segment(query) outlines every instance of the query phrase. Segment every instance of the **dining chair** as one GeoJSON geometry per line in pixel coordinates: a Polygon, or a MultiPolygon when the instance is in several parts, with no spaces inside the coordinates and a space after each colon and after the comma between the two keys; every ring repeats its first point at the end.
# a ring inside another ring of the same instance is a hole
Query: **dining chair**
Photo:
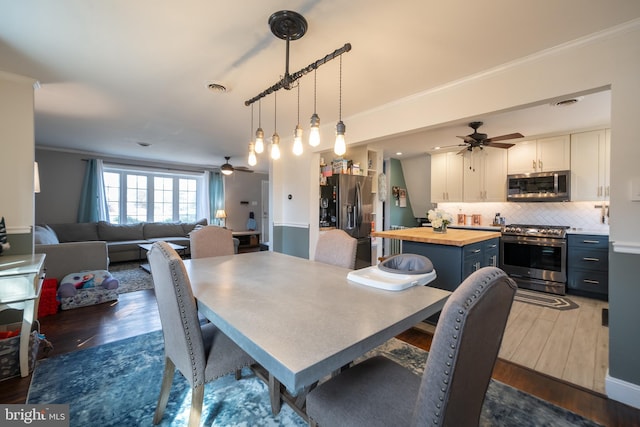
{"type": "Polygon", "coordinates": [[[164,339],[165,357],[165,366],[160,394],[153,421],[154,425],[160,423],[166,407],[176,367],[187,380],[191,387],[192,396],[189,423],[190,427],[199,426],[203,402],[205,384],[233,372],[239,380],[242,367],[251,365],[253,361],[245,352],[211,323],[201,325],[198,318],[198,313],[190,282],[182,258],[165,242],[155,242],[148,254],[148,258],[152,275],[164,339]]]}
{"type": "Polygon", "coordinates": [[[232,255],[236,253],[232,231],[228,229],[212,225],[208,225],[194,230],[190,233],[190,245],[191,259],[228,255],[232,255]]]}
{"type": "Polygon", "coordinates": [[[343,230],[337,229],[324,232],[320,234],[316,247],[314,260],[328,264],[354,269],[355,265],[357,245],[357,239],[350,236],[343,230]]]}
{"type": "Polygon", "coordinates": [[[423,375],[419,375],[383,356],[375,356],[357,364],[325,382],[309,393],[306,403],[310,426],[428,426],[478,426],[482,407],[517,286],[503,271],[495,267],[485,267],[473,273],[451,294],[442,311],[436,328],[423,375]]]}

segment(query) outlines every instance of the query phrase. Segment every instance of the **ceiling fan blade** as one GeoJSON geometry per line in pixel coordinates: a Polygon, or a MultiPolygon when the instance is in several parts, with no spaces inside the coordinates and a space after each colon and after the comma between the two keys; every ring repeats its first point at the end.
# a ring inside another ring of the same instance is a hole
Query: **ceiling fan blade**
{"type": "Polygon", "coordinates": [[[491,142],[483,144],[488,147],[501,148],[507,149],[515,145],[516,144],[510,143],[500,143],[491,142]]]}
{"type": "Polygon", "coordinates": [[[522,134],[518,133],[511,133],[513,134],[501,135],[503,136],[492,137],[487,139],[486,138],[484,142],[488,143],[490,142],[494,142],[524,137],[522,134]]]}
{"type": "Polygon", "coordinates": [[[457,137],[462,139],[466,142],[471,144],[477,142],[475,139],[470,136],[457,136],[457,137]]]}
{"type": "Polygon", "coordinates": [[[234,166],[234,171],[250,173],[253,173],[254,171],[246,167],[242,166],[236,166],[235,168],[234,166]]]}
{"type": "Polygon", "coordinates": [[[457,153],[456,154],[458,155],[463,154],[467,151],[470,151],[469,148],[464,148],[466,149],[461,150],[457,153]]]}

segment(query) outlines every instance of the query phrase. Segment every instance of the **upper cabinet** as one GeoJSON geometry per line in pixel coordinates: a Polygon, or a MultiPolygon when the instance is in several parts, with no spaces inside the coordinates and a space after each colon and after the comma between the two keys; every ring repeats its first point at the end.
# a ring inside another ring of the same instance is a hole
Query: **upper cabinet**
{"type": "Polygon", "coordinates": [[[508,174],[515,174],[564,170],[569,170],[571,166],[570,158],[571,146],[569,134],[530,141],[519,142],[508,150],[508,174]]]}
{"type": "Polygon", "coordinates": [[[609,180],[610,172],[610,129],[571,134],[571,201],[609,200],[610,186],[609,180]]]}
{"type": "Polygon", "coordinates": [[[463,198],[464,202],[504,202],[506,197],[507,150],[487,147],[482,150],[475,149],[473,153],[466,152],[464,156],[464,185],[463,198]]]}
{"type": "Polygon", "coordinates": [[[446,153],[431,155],[431,203],[446,202],[459,202],[463,200],[463,155],[458,155],[454,152],[448,152],[446,153]]]}

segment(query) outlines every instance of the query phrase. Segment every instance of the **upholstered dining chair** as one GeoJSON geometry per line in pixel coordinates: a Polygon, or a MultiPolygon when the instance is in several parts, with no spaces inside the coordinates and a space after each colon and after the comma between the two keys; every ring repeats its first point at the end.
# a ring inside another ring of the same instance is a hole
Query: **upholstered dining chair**
{"type": "Polygon", "coordinates": [[[354,269],[355,265],[357,245],[357,240],[342,230],[337,229],[324,232],[320,234],[316,247],[314,260],[328,264],[354,269]]]}
{"type": "Polygon", "coordinates": [[[233,236],[231,230],[213,225],[209,225],[193,230],[190,234],[190,246],[191,258],[201,258],[228,255],[232,255],[236,253],[233,236]]]}
{"type": "Polygon", "coordinates": [[[231,340],[211,323],[200,326],[196,304],[184,264],[178,253],[165,242],[156,242],[152,247],[148,254],[164,339],[165,357],[165,366],[160,394],[153,421],[155,425],[161,421],[167,404],[176,367],[191,385],[192,397],[189,421],[189,427],[199,426],[203,402],[205,384],[227,374],[234,372],[239,380],[242,367],[251,365],[254,361],[231,340]]]}
{"type": "Polygon", "coordinates": [[[338,426],[478,426],[482,407],[516,290],[516,284],[501,270],[495,267],[485,267],[473,273],[452,293],[445,305],[440,316],[422,377],[383,356],[376,356],[355,365],[320,385],[307,396],[307,410],[310,425],[323,427],[338,426]]]}

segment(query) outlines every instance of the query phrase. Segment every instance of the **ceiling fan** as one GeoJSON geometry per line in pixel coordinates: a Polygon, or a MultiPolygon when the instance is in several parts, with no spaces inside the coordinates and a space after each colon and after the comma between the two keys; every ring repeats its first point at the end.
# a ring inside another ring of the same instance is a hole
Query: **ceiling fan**
{"type": "Polygon", "coordinates": [[[225,156],[225,158],[226,162],[220,167],[221,172],[225,175],[230,175],[235,171],[253,173],[253,171],[246,167],[242,166],[235,166],[237,167],[232,166],[229,162],[230,158],[230,156],[225,156]]]}
{"type": "Polygon", "coordinates": [[[464,140],[465,144],[458,144],[466,147],[457,154],[462,154],[466,151],[473,151],[474,148],[478,147],[482,149],[486,147],[502,148],[507,149],[515,145],[512,143],[501,143],[496,141],[501,141],[525,137],[520,133],[513,133],[495,137],[488,138],[486,134],[478,132],[478,128],[483,125],[483,122],[479,121],[469,123],[469,127],[473,129],[473,133],[466,136],[456,136],[464,140]]]}

